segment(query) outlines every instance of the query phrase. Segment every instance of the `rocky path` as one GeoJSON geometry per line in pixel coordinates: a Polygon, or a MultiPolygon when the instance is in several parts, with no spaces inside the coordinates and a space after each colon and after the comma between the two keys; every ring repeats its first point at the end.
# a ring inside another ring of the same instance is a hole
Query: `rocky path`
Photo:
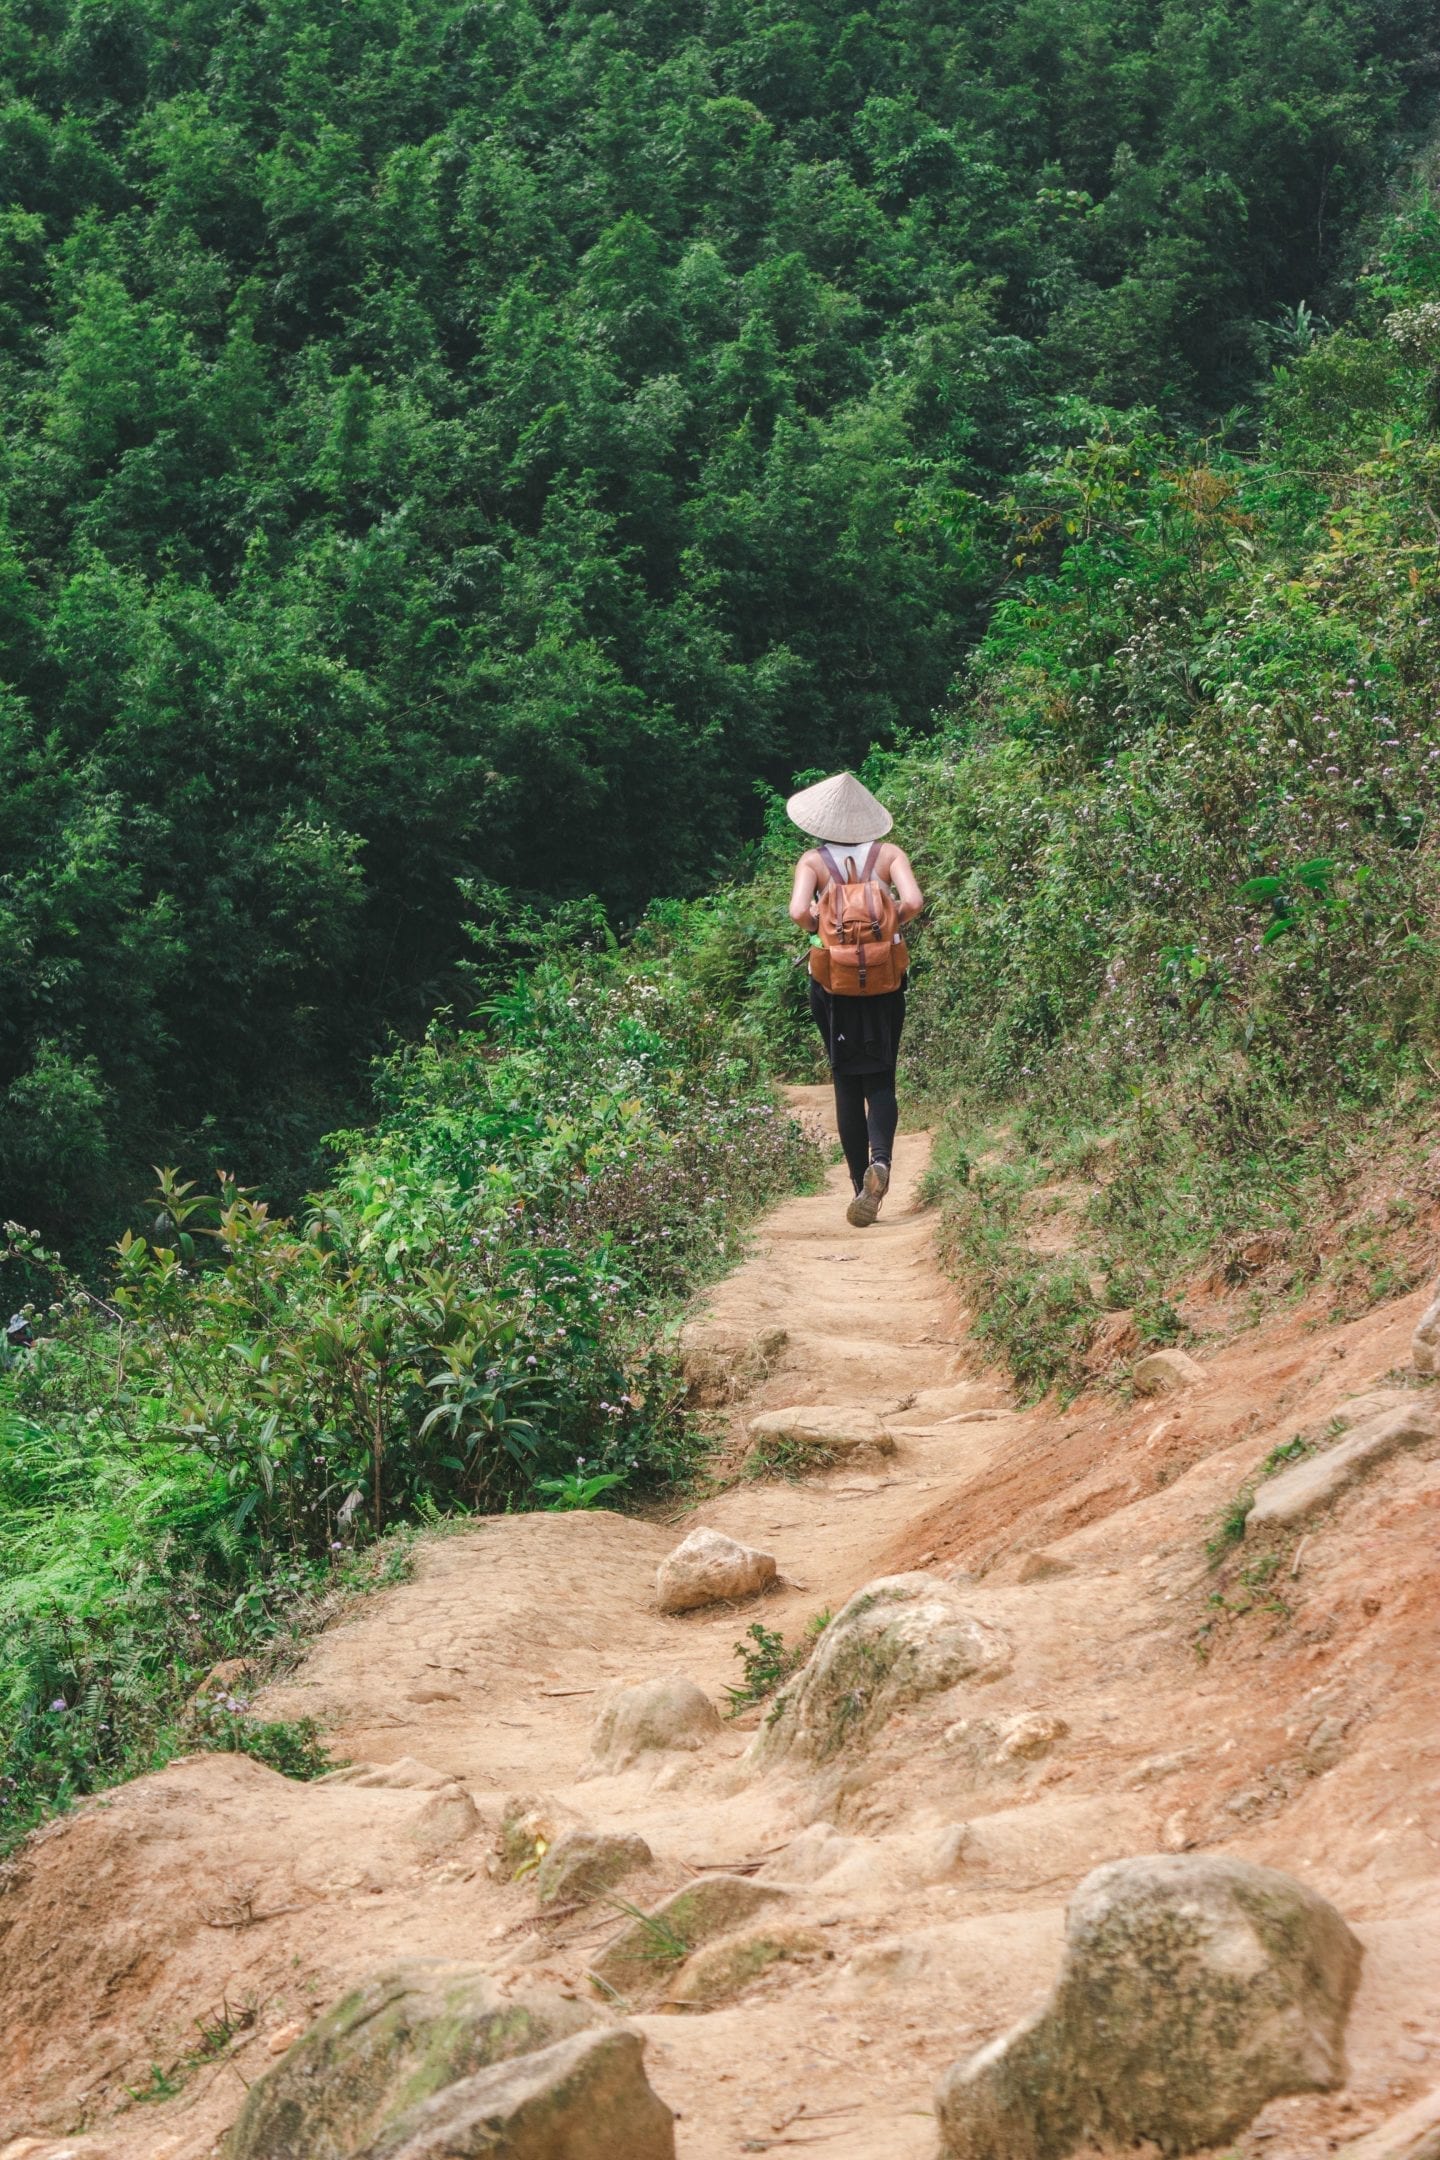
{"type": "Polygon", "coordinates": [[[927,1143],[908,1135],[881,1222],[863,1234],[844,1223],[845,1175],[768,1217],[749,1261],[715,1290],[686,1338],[740,1459],[758,1422],[781,1469],[739,1478],[681,1521],[661,1526],[607,1513],[499,1518],[427,1542],[414,1580],[366,1603],[259,1707],[320,1716],[357,1770],[338,1782],[299,1787],[239,1758],[194,1758],[92,1803],[41,1838],[0,1899],[0,2017],[19,2050],[0,2087],[0,2136],[25,2137],[13,2160],[201,2160],[258,2076],[335,1993],[396,1957],[447,1957],[584,2001],[622,1918],[613,1900],[540,1899],[512,1840],[579,1829],[642,1837],[651,1856],[613,1895],[643,1909],[707,1877],[774,1889],[764,1954],[649,1974],[626,1999],[646,2037],[650,2082],[677,2113],[681,2160],[822,2144],[834,2160],[931,2160],[936,2076],[1042,1999],[1057,1967],[1065,1899],[1096,1862],[1145,1851],[1232,1851],[1281,1866],[1337,1902],[1368,1947],[1343,2095],[1274,2103],[1245,2152],[1318,2154],[1420,2096],[1440,2068],[1437,1739],[1418,1647],[1435,1641],[1436,1599],[1422,1528],[1440,1495],[1440,1468],[1423,1450],[1393,1464],[1352,1503],[1347,1525],[1288,1555],[1284,1623],[1215,1614],[1203,1546],[1219,1510],[1273,1444],[1395,1366],[1408,1306],[1324,1344],[1252,1337],[1182,1400],[1019,1409],[975,1361],[917,1194],[927,1143]],[[595,1754],[596,1718],[618,1690],[683,1677],[720,1709],[740,1675],[734,1644],[755,1618],[792,1641],[872,1578],[919,1568],[1005,1655],[815,1759],[750,1760],[766,1712],[702,1720],[669,1748],[595,1754]],[[760,1600],[666,1617],[656,1605],[655,1567],[696,1521],[775,1555],[781,1580],[760,1600]],[[152,2062],[179,2091],[128,2105],[152,2062]],[[207,2054],[194,2040],[223,2013],[234,2030],[207,2054]],[[508,1814],[512,1862],[490,1857],[508,1814]]]}

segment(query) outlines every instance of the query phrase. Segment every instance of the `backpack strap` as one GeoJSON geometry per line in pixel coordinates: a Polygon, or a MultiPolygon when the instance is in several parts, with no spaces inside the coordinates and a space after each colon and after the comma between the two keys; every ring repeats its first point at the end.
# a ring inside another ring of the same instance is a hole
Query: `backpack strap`
{"type": "Polygon", "coordinates": [[[846,878],[827,843],[820,843],[818,852],[831,880],[838,885],[845,885],[846,878]]]}
{"type": "Polygon", "coordinates": [[[871,846],[866,856],[860,875],[862,881],[869,882],[876,876],[876,867],[881,849],[882,842],[876,841],[871,846]]]}

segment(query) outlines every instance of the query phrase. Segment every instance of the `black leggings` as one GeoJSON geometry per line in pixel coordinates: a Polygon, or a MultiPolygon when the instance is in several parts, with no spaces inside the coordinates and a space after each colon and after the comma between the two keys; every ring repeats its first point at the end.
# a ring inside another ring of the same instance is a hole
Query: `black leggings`
{"type": "Polygon", "coordinates": [[[872,1073],[834,1073],[833,1078],[839,1135],[855,1191],[860,1190],[867,1167],[872,1160],[890,1165],[898,1120],[895,1066],[872,1073]]]}

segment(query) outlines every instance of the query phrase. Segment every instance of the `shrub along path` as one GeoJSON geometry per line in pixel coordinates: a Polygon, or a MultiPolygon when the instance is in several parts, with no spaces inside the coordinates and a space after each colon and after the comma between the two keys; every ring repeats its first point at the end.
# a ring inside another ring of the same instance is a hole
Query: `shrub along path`
{"type": "Polygon", "coordinates": [[[751,1258],[714,1292],[689,1337],[694,1370],[713,1391],[733,1367],[725,1462],[741,1463],[751,1420],[765,1417],[771,1460],[667,1525],[604,1513],[495,1517],[426,1544],[416,1575],[325,1635],[293,1680],[262,1699],[265,1714],[317,1714],[362,1778],[299,1786],[242,1757],[194,1757],[100,1797],[47,1828],[16,1860],[0,1902],[0,2026],[12,2039],[0,2091],[0,2137],[39,2137],[28,2159],[200,2160],[274,2056],[340,1988],[397,1955],[456,1956],[503,1975],[577,1990],[622,1918],[606,1903],[541,1905],[531,1873],[486,1864],[506,1803],[525,1795],[542,1833],[574,1823],[642,1835],[654,1856],[616,1894],[645,1908],[705,1871],[743,1872],[789,1893],[769,1950],[706,1981],[693,1961],[661,1964],[634,2004],[654,2086],[678,2112],[682,2160],[822,2140],[835,2160],[916,2160],[935,2151],[929,2099],[938,2073],[1041,1999],[1057,1964],[1064,1899],[1097,1861],[1157,1849],[1227,1850],[1281,1866],[1336,1901],[1367,1945],[1344,2093],[1273,2103],[1241,2149],[1302,2160],[1416,2100],[1440,2070],[1437,1741],[1425,1689],[1438,1612],[1424,1529],[1440,1493],[1440,1466],[1424,1448],[1388,1462],[1306,1531],[1257,1548],[1228,1545],[1216,1526],[1270,1453],[1403,1364],[1417,1298],[1322,1332],[1294,1313],[1208,1357],[1202,1385],[1157,1403],[1106,1396],[1022,1409],[978,1366],[915,1194],[927,1143],[906,1136],[892,1196],[873,1232],[845,1225],[843,1175],[767,1217],[751,1258]],[[904,1567],[935,1576],[1008,1646],[997,1677],[924,1697],[873,1727],[862,1716],[826,1760],[759,1771],[745,1760],[766,1706],[623,1768],[588,1760],[596,1713],[613,1686],[683,1673],[721,1707],[742,1676],[733,1645],[754,1621],[792,1645],[869,1580],[904,1567]],[[655,1607],[655,1565],[698,1522],[774,1552],[783,1581],[757,1604],[664,1618],[655,1607]],[[826,1431],[854,1452],[808,1453],[826,1431]]]}

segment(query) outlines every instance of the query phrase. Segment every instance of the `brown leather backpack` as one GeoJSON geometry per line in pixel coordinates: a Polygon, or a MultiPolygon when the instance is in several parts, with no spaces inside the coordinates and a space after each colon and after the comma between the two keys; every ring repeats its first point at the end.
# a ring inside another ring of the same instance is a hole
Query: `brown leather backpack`
{"type": "Polygon", "coordinates": [[[910,957],[901,933],[898,909],[891,890],[874,874],[881,843],[872,843],[858,872],[854,856],[846,856],[843,868],[825,844],[818,851],[831,879],[819,895],[817,907],[819,945],[809,948],[810,975],[825,989],[837,995],[860,996],[883,994],[901,987],[910,957]]]}

